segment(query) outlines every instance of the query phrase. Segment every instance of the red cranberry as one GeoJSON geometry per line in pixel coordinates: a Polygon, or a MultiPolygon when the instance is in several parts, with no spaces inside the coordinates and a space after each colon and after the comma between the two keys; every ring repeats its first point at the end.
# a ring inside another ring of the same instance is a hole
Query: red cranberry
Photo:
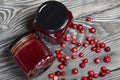
{"type": "Polygon", "coordinates": [[[89,42],[90,45],[93,45],[94,43],[93,39],[92,41],[91,39],[89,42]]]}
{"type": "Polygon", "coordinates": [[[66,36],[64,40],[66,41],[70,41],[70,38],[66,36]]]}
{"type": "Polygon", "coordinates": [[[101,44],[97,43],[96,42],[95,47],[100,47],[100,45],[101,44]]]}
{"type": "Polygon", "coordinates": [[[65,66],[67,66],[68,62],[66,61],[65,61],[61,63],[65,66]]]}
{"type": "Polygon", "coordinates": [[[86,20],[87,22],[91,22],[91,17],[87,17],[86,20]]]}
{"type": "Polygon", "coordinates": [[[75,55],[74,53],[71,57],[72,59],[76,59],[77,57],[76,53],[75,55]]]}
{"type": "Polygon", "coordinates": [[[89,44],[86,42],[84,44],[83,42],[83,47],[86,48],[87,48],[89,44]]]}
{"type": "Polygon", "coordinates": [[[92,49],[90,50],[95,51],[96,49],[96,47],[94,46],[90,48],[92,49]]]}
{"type": "Polygon", "coordinates": [[[80,68],[84,68],[85,67],[85,63],[80,63],[79,67],[80,65],[80,68]]]}
{"type": "Polygon", "coordinates": [[[64,78],[60,79],[63,80],[67,80],[64,78]]]}
{"type": "Polygon", "coordinates": [[[98,74],[102,77],[103,77],[107,74],[105,72],[101,72],[98,74]]]}
{"type": "Polygon", "coordinates": [[[66,55],[65,60],[70,60],[70,58],[71,57],[67,56],[66,55]]]}
{"type": "Polygon", "coordinates": [[[73,24],[71,27],[74,29],[76,29],[78,25],[77,24],[73,24]]]}
{"type": "Polygon", "coordinates": [[[74,39],[70,42],[73,44],[76,44],[76,39],[74,39]]]}
{"type": "Polygon", "coordinates": [[[96,38],[92,40],[95,42],[93,43],[98,43],[100,41],[96,38]]]}
{"type": "Polygon", "coordinates": [[[85,60],[84,58],[82,62],[86,64],[87,62],[88,64],[88,59],[86,57],[85,60]]]}
{"type": "Polygon", "coordinates": [[[83,27],[83,25],[79,24],[77,27],[78,30],[81,30],[83,27]]]}
{"type": "Polygon", "coordinates": [[[89,79],[85,76],[83,76],[81,80],[87,80],[89,79]]]}
{"type": "Polygon", "coordinates": [[[64,65],[62,64],[61,64],[57,67],[60,69],[64,69],[64,65]]]}
{"type": "Polygon", "coordinates": [[[61,55],[63,55],[64,51],[63,53],[63,50],[60,50],[59,53],[61,55]]]}
{"type": "Polygon", "coordinates": [[[71,50],[73,53],[78,51],[78,48],[77,47],[73,47],[71,50]]]}
{"type": "Polygon", "coordinates": [[[54,74],[52,73],[51,73],[47,76],[52,79],[54,78],[54,74]]]}
{"type": "Polygon", "coordinates": [[[106,69],[105,73],[108,74],[110,74],[110,70],[108,69],[106,69]]]}
{"type": "Polygon", "coordinates": [[[91,70],[88,72],[89,76],[93,76],[94,75],[94,71],[92,70],[91,70]]]}
{"type": "Polygon", "coordinates": [[[100,53],[101,51],[101,50],[98,46],[95,51],[96,53],[100,53]]]}
{"type": "Polygon", "coordinates": [[[85,33],[85,29],[83,28],[78,31],[83,34],[85,33]]]}
{"type": "Polygon", "coordinates": [[[94,78],[98,78],[99,76],[96,72],[93,76],[94,78]]]}
{"type": "Polygon", "coordinates": [[[110,47],[106,47],[104,50],[107,52],[110,52],[111,48],[110,50],[110,47]]]}
{"type": "Polygon", "coordinates": [[[76,68],[75,67],[72,71],[73,74],[78,74],[78,69],[76,68]]]}
{"type": "Polygon", "coordinates": [[[72,39],[75,39],[76,41],[77,36],[76,35],[72,35],[72,39]]]}
{"type": "Polygon", "coordinates": [[[56,71],[55,74],[56,76],[60,76],[61,74],[61,72],[60,71],[56,71]]]}
{"type": "Polygon", "coordinates": [[[90,34],[91,33],[95,33],[96,31],[96,29],[92,27],[92,28],[89,29],[90,34]]]}
{"type": "Polygon", "coordinates": [[[79,57],[83,57],[85,55],[82,53],[83,52],[79,53],[79,57]]]}
{"type": "Polygon", "coordinates": [[[99,58],[95,58],[94,62],[97,64],[99,64],[101,61],[101,59],[99,58]]]}
{"type": "Polygon", "coordinates": [[[79,41],[77,44],[78,47],[82,45],[81,44],[79,41]]]}
{"type": "Polygon", "coordinates": [[[87,80],[92,80],[93,77],[92,76],[88,76],[87,80]]]}
{"type": "Polygon", "coordinates": [[[104,62],[108,63],[111,62],[111,57],[109,56],[105,56],[104,58],[104,62]]]}
{"type": "Polygon", "coordinates": [[[72,80],[76,80],[78,79],[74,79],[72,80]]]}
{"type": "Polygon", "coordinates": [[[66,74],[65,70],[64,72],[63,70],[61,73],[62,76],[65,76],[66,74]]]}
{"type": "Polygon", "coordinates": [[[106,46],[107,45],[103,42],[104,43],[100,43],[100,48],[105,48],[106,46]]]}
{"type": "Polygon", "coordinates": [[[91,41],[93,39],[89,36],[87,36],[86,39],[87,41],[91,41]]]}
{"type": "Polygon", "coordinates": [[[58,54],[59,52],[59,50],[55,50],[55,53],[58,54]]]}
{"type": "Polygon", "coordinates": [[[64,57],[60,57],[59,60],[60,62],[64,62],[65,61],[64,57]]]}
{"type": "Polygon", "coordinates": [[[61,44],[61,47],[65,47],[66,45],[65,41],[64,43],[63,41],[61,44]]]}
{"type": "Polygon", "coordinates": [[[59,53],[58,55],[57,53],[56,58],[58,58],[58,59],[62,57],[59,53]]]}
{"type": "Polygon", "coordinates": [[[101,71],[105,72],[106,68],[107,67],[103,66],[101,67],[101,71]]]}

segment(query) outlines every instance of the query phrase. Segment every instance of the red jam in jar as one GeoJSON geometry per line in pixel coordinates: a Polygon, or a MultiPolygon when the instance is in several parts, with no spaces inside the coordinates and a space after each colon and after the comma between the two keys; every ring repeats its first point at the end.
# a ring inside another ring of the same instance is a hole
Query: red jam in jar
{"type": "Polygon", "coordinates": [[[52,64],[55,58],[54,56],[48,48],[43,42],[41,39],[36,37],[33,33],[28,33],[30,34],[24,35],[25,36],[21,38],[16,40],[14,43],[15,44],[12,44],[10,48],[10,52],[11,52],[14,58],[19,65],[23,70],[25,74],[26,74],[28,78],[32,78],[35,77],[40,74],[47,70],[52,64]]]}
{"type": "Polygon", "coordinates": [[[61,3],[56,1],[48,1],[44,3],[38,8],[38,9],[36,13],[35,20],[34,18],[34,23],[33,27],[37,33],[39,35],[43,37],[49,41],[54,43],[58,43],[62,42],[62,38],[66,31],[68,27],[72,24],[72,20],[73,18],[72,13],[64,6],[65,5],[61,3]]]}

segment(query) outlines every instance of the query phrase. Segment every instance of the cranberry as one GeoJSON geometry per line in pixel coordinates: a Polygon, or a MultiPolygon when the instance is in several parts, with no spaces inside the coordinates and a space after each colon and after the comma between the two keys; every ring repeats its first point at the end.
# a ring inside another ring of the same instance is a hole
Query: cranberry
{"type": "Polygon", "coordinates": [[[98,46],[95,51],[96,53],[100,53],[101,51],[101,50],[98,46]]]}
{"type": "Polygon", "coordinates": [[[107,45],[103,42],[104,43],[100,43],[100,48],[105,48],[106,46],[107,45]]]}
{"type": "Polygon", "coordinates": [[[91,17],[87,17],[86,20],[87,22],[91,22],[91,17]]]}
{"type": "Polygon", "coordinates": [[[66,55],[65,60],[70,60],[70,58],[71,57],[67,56],[66,55]]]}
{"type": "Polygon", "coordinates": [[[67,80],[64,78],[60,79],[63,80],[67,80]]]}
{"type": "Polygon", "coordinates": [[[88,59],[86,57],[85,60],[84,58],[82,62],[86,64],[87,62],[88,64],[88,59]]]}
{"type": "Polygon", "coordinates": [[[96,78],[98,78],[100,76],[96,73],[94,73],[93,77],[96,78]]]}
{"type": "Polygon", "coordinates": [[[91,70],[88,72],[89,76],[93,76],[94,75],[94,71],[92,70],[91,70]]]}
{"type": "Polygon", "coordinates": [[[75,67],[72,71],[73,74],[78,74],[78,69],[76,68],[75,67]]]}
{"type": "Polygon", "coordinates": [[[95,47],[100,47],[100,45],[101,44],[97,43],[96,42],[95,47]]]}
{"type": "Polygon", "coordinates": [[[70,50],[73,52],[77,52],[78,50],[78,48],[76,47],[74,47],[70,50]]]}
{"type": "Polygon", "coordinates": [[[102,70],[104,72],[106,69],[105,65],[104,67],[103,65],[101,68],[101,72],[102,70]]]}
{"type": "Polygon", "coordinates": [[[85,29],[83,28],[78,31],[83,34],[85,33],[85,29]]]}
{"type": "Polygon", "coordinates": [[[73,44],[76,44],[76,39],[74,39],[70,42],[73,44]]]}
{"type": "Polygon", "coordinates": [[[77,36],[76,35],[72,35],[72,39],[75,39],[76,41],[77,36]]]}
{"type": "Polygon", "coordinates": [[[71,57],[72,59],[76,59],[77,57],[76,53],[75,55],[74,53],[71,57]]]}
{"type": "Polygon", "coordinates": [[[108,74],[110,74],[110,70],[108,69],[106,69],[105,73],[108,74]]]}
{"type": "Polygon", "coordinates": [[[96,31],[96,29],[92,27],[92,28],[89,29],[90,34],[91,33],[95,33],[96,31]]]}
{"type": "Polygon", "coordinates": [[[61,55],[63,55],[64,51],[63,53],[63,50],[60,50],[59,53],[61,55]]]}
{"type": "Polygon", "coordinates": [[[66,41],[70,41],[70,38],[66,36],[64,40],[66,41]]]}
{"type": "Polygon", "coordinates": [[[56,58],[61,58],[62,57],[59,53],[58,55],[57,53],[56,58]]]}
{"type": "Polygon", "coordinates": [[[78,79],[74,79],[72,80],[76,80],[78,79]]]}
{"type": "Polygon", "coordinates": [[[77,44],[78,47],[82,45],[81,44],[79,41],[77,44]]]}
{"type": "Polygon", "coordinates": [[[79,53],[79,57],[83,57],[85,55],[82,53],[83,52],[79,53]]]}
{"type": "Polygon", "coordinates": [[[79,67],[80,65],[80,68],[84,68],[85,67],[85,63],[80,63],[79,67]]]}
{"type": "Polygon", "coordinates": [[[65,66],[67,66],[68,62],[66,61],[65,61],[61,63],[65,66]]]}
{"type": "Polygon", "coordinates": [[[93,39],[92,41],[91,39],[89,42],[90,45],[93,45],[94,43],[93,39]]]}
{"type": "Polygon", "coordinates": [[[56,71],[55,74],[56,76],[60,76],[61,74],[61,72],[60,71],[56,71]]]}
{"type": "Polygon", "coordinates": [[[57,67],[60,69],[64,69],[64,65],[62,64],[61,64],[57,67]]]}
{"type": "Polygon", "coordinates": [[[98,74],[102,77],[103,77],[107,74],[105,72],[101,72],[98,74]]]}
{"type": "Polygon", "coordinates": [[[93,39],[89,36],[87,36],[86,39],[87,41],[91,41],[93,39]]]}
{"type": "Polygon", "coordinates": [[[77,27],[78,30],[81,30],[83,27],[83,25],[79,24],[77,27]]]}
{"type": "Polygon", "coordinates": [[[95,42],[93,43],[98,43],[100,41],[96,38],[92,40],[95,42]]]}
{"type": "Polygon", "coordinates": [[[101,61],[101,59],[99,58],[95,58],[94,62],[97,64],[99,64],[101,61]]]}
{"type": "Polygon", "coordinates": [[[52,73],[51,73],[47,76],[52,79],[54,78],[54,74],[52,73]]]}
{"type": "Polygon", "coordinates": [[[87,80],[89,79],[85,76],[83,76],[81,80],[87,80]]]}
{"type": "Polygon", "coordinates": [[[59,60],[60,62],[64,62],[65,61],[64,57],[60,57],[59,60]]]}
{"type": "Polygon", "coordinates": [[[110,47],[106,47],[104,50],[107,52],[110,52],[111,48],[110,50],[110,47]]]}
{"type": "Polygon", "coordinates": [[[96,49],[96,47],[94,46],[90,48],[92,49],[90,50],[95,51],[96,49]]]}
{"type": "Polygon", "coordinates": [[[111,57],[109,56],[105,56],[104,58],[104,62],[108,63],[111,62],[111,57]]]}
{"type": "Polygon", "coordinates": [[[59,50],[55,50],[55,53],[58,54],[59,54],[59,50]]]}
{"type": "Polygon", "coordinates": [[[64,43],[63,41],[61,44],[61,47],[65,47],[66,45],[65,41],[64,43]]]}
{"type": "Polygon", "coordinates": [[[86,42],[84,44],[83,42],[83,47],[86,48],[87,48],[89,44],[86,42]]]}
{"type": "Polygon", "coordinates": [[[65,76],[66,74],[65,70],[64,72],[63,70],[61,73],[62,76],[65,76]]]}
{"type": "Polygon", "coordinates": [[[93,77],[92,76],[88,76],[87,79],[88,80],[92,80],[93,77]]]}
{"type": "Polygon", "coordinates": [[[77,24],[73,24],[71,27],[74,29],[76,29],[78,25],[77,24]]]}

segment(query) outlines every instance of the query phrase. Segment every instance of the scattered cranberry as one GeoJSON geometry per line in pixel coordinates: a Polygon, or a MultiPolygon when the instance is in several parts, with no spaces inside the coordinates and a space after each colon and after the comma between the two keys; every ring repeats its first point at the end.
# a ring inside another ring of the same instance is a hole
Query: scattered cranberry
{"type": "Polygon", "coordinates": [[[72,59],[76,59],[77,57],[76,53],[75,55],[74,53],[71,57],[72,59]]]}
{"type": "Polygon", "coordinates": [[[78,69],[76,68],[75,67],[72,71],[73,74],[78,74],[78,69]]]}
{"type": "Polygon", "coordinates": [[[63,53],[63,50],[60,50],[59,53],[61,55],[63,55],[64,51],[63,53]]]}
{"type": "Polygon", "coordinates": [[[81,44],[79,41],[77,44],[78,47],[82,45],[81,44]]]}
{"type": "Polygon", "coordinates": [[[73,44],[76,44],[76,39],[74,39],[70,42],[73,44]]]}
{"type": "Polygon", "coordinates": [[[92,41],[91,39],[89,42],[90,45],[93,45],[94,43],[93,39],[92,41]]]}
{"type": "Polygon", "coordinates": [[[100,53],[101,51],[101,50],[98,46],[95,51],[96,53],[100,53]]]}
{"type": "Polygon", "coordinates": [[[84,68],[85,67],[85,63],[80,63],[79,67],[80,65],[80,68],[84,68]]]}
{"type": "Polygon", "coordinates": [[[64,57],[60,57],[59,60],[60,62],[64,62],[65,61],[64,57]]]}
{"type": "Polygon", "coordinates": [[[86,20],[87,22],[91,22],[91,17],[87,17],[86,20]]]}
{"type": "Polygon", "coordinates": [[[65,70],[64,72],[63,70],[61,73],[62,76],[65,76],[66,74],[65,70]]]}
{"type": "Polygon", "coordinates": [[[88,72],[89,76],[93,76],[94,75],[94,71],[92,70],[91,70],[88,72]]]}
{"type": "Polygon", "coordinates": [[[62,64],[61,64],[57,67],[60,69],[64,69],[64,65],[62,64]]]}
{"type": "Polygon", "coordinates": [[[65,41],[64,43],[63,41],[61,44],[61,47],[65,47],[66,45],[65,41]]]}
{"type": "Polygon", "coordinates": [[[90,34],[91,33],[95,33],[96,31],[96,29],[92,27],[92,28],[89,29],[90,34]]]}
{"type": "Polygon", "coordinates": [[[71,27],[74,29],[76,29],[78,25],[77,24],[73,24],[71,27]]]}
{"type": "Polygon", "coordinates": [[[86,42],[84,44],[83,42],[83,47],[86,48],[87,48],[89,44],[86,42]]]}
{"type": "Polygon", "coordinates": [[[107,45],[103,42],[104,43],[100,43],[100,48],[105,48],[106,46],[107,45]]]}
{"type": "Polygon", "coordinates": [[[70,58],[71,57],[67,56],[66,55],[65,60],[70,60],[70,58]]]}
{"type": "Polygon", "coordinates": [[[79,53],[79,57],[83,57],[85,55],[82,53],[83,52],[79,53]]]}
{"type": "Polygon", "coordinates": [[[97,43],[96,42],[95,47],[100,47],[100,45],[101,44],[97,43]]]}
{"type": "Polygon", "coordinates": [[[104,58],[104,62],[108,63],[111,62],[111,57],[109,56],[105,56],[104,58]]]}
{"type": "Polygon", "coordinates": [[[101,72],[98,74],[102,77],[103,77],[107,74],[105,72],[101,72]]]}
{"type": "Polygon", "coordinates": [[[54,78],[54,74],[52,73],[51,73],[47,76],[52,79],[54,78]]]}
{"type": "Polygon", "coordinates": [[[64,78],[60,79],[63,80],[67,80],[64,78]]]}
{"type": "Polygon", "coordinates": [[[83,25],[79,24],[77,27],[78,30],[81,30],[83,27],[83,25]]]}
{"type": "Polygon", "coordinates": [[[69,62],[65,61],[61,63],[65,66],[69,65],[68,64],[68,63],[69,62]]]}
{"type": "Polygon", "coordinates": [[[72,35],[72,39],[75,39],[76,41],[77,36],[76,35],[72,35]]]}
{"type": "Polygon", "coordinates": [[[88,76],[87,79],[88,80],[92,80],[93,77],[92,76],[88,76]]]}
{"type": "Polygon", "coordinates": [[[76,47],[74,47],[70,50],[73,52],[77,52],[78,50],[78,48],[76,47]]]}
{"type": "Polygon", "coordinates": [[[92,40],[95,42],[93,43],[98,43],[100,41],[96,38],[92,40]]]}
{"type": "Polygon", "coordinates": [[[78,79],[74,79],[72,80],[76,80],[78,79]]]}
{"type": "Polygon", "coordinates": [[[60,54],[56,54],[56,58],[61,58],[62,56],[60,54]]]}
{"type": "Polygon", "coordinates": [[[90,50],[95,51],[96,49],[96,47],[94,46],[90,48],[92,49],[90,50]]]}
{"type": "Polygon", "coordinates": [[[59,50],[55,50],[55,53],[58,54],[59,52],[59,50]]]}
{"type": "Polygon", "coordinates": [[[82,62],[86,64],[87,62],[88,64],[88,59],[86,57],[85,60],[84,58],[82,62]]]}
{"type": "Polygon", "coordinates": [[[101,59],[99,58],[95,58],[94,62],[97,64],[99,64],[101,61],[101,59]]]}
{"type": "Polygon", "coordinates": [[[89,36],[87,36],[86,39],[87,41],[91,41],[93,39],[89,36]]]}
{"type": "Polygon", "coordinates": [[[56,71],[55,74],[56,76],[60,76],[61,74],[61,72],[60,71],[56,71]]]}
{"type": "Polygon", "coordinates": [[[101,67],[101,71],[105,72],[106,68],[107,67],[103,66],[101,67]]]}
{"type": "Polygon", "coordinates": [[[110,52],[111,48],[110,50],[110,47],[106,47],[104,50],[107,52],[110,52]]]}
{"type": "Polygon", "coordinates": [[[70,38],[66,36],[64,40],[66,41],[70,41],[70,38]]]}
{"type": "Polygon", "coordinates": [[[105,73],[108,74],[110,74],[110,70],[108,69],[106,69],[105,73]]]}
{"type": "Polygon", "coordinates": [[[100,76],[96,73],[94,73],[93,77],[96,78],[98,78],[100,76]]]}
{"type": "Polygon", "coordinates": [[[84,30],[83,28],[78,31],[83,34],[85,33],[85,28],[84,30]]]}
{"type": "Polygon", "coordinates": [[[83,76],[81,80],[87,80],[89,79],[85,76],[83,76]]]}

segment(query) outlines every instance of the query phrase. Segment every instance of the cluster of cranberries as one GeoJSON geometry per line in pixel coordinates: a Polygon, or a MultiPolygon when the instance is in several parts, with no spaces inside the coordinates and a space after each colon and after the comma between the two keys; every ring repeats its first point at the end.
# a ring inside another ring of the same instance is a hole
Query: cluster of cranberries
{"type": "MultiPolygon", "coordinates": [[[[53,73],[50,73],[48,76],[48,77],[54,80],[67,80],[64,78],[59,79],[59,76],[65,77],[63,76],[67,75],[66,71],[62,70],[68,65],[68,60],[72,59],[74,59],[72,60],[77,59],[77,57],[82,58],[84,57],[84,53],[82,52],[81,51],[78,55],[74,53],[79,52],[78,51],[78,47],[83,46],[81,47],[87,48],[90,44],[91,46],[91,51],[93,51],[97,54],[101,52],[102,48],[105,52],[110,52],[110,50],[111,50],[109,46],[107,46],[105,42],[99,42],[98,38],[94,38],[93,40],[93,38],[89,36],[85,37],[86,41],[84,43],[78,42],[77,41],[77,37],[76,35],[72,35],[71,38],[65,35],[64,34],[63,39],[64,40],[61,44],[61,47],[66,47],[66,42],[70,42],[72,44],[77,46],[71,48],[71,50],[73,53],[71,56],[64,55],[64,51],[62,50],[57,50],[55,51],[56,55],[56,57],[60,63],[58,66],[58,69],[61,71],[57,71],[53,73]]],[[[80,79],[83,80],[92,80],[94,78],[103,77],[107,74],[110,74],[110,70],[108,69],[104,66],[103,67],[102,65],[101,70],[99,73],[95,73],[94,70],[92,70],[88,71],[88,76],[84,76],[80,79]]],[[[79,24],[80,25],[76,24],[72,24],[71,28],[79,30],[80,33],[83,34],[85,33],[85,29],[84,29],[83,25],[79,24]]],[[[85,67],[89,61],[88,60],[87,58],[84,58],[80,64],[79,63],[79,67],[82,69],[85,68],[85,67]]],[[[104,62],[107,63],[111,62],[112,59],[111,58],[109,55],[106,55],[103,59],[104,62]]],[[[79,72],[78,68],[73,68],[71,71],[71,73],[75,75],[79,73],[79,72]]],[[[96,32],[96,28],[92,27],[89,29],[89,33],[92,34],[94,34],[96,32]]],[[[102,59],[98,57],[94,59],[95,64],[99,64],[100,63],[102,59]]],[[[88,16],[86,19],[87,22],[90,22],[91,20],[90,16],[89,18],[88,16]]],[[[74,79],[72,80],[76,80],[78,79],[74,79]]]]}

